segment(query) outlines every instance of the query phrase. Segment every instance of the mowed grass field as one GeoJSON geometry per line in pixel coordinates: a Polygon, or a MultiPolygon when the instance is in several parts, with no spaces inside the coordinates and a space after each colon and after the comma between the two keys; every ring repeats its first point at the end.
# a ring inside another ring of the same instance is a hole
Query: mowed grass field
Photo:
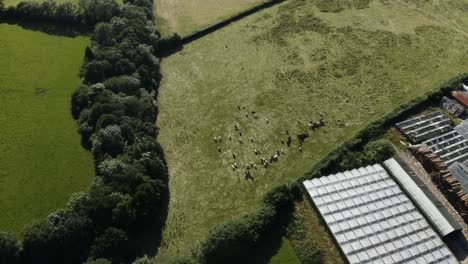
{"type": "Polygon", "coordinates": [[[87,37],[68,38],[49,35],[42,33],[25,30],[15,25],[0,24],[0,180],[0,231],[18,231],[35,219],[45,217],[50,213],[64,206],[72,193],[86,190],[93,177],[93,162],[91,154],[82,148],[76,125],[70,114],[70,99],[72,91],[79,81],[78,74],[85,48],[89,41],[87,37]]]}
{"type": "Polygon", "coordinates": [[[163,78],[158,101],[160,112],[157,124],[160,128],[159,140],[165,148],[170,176],[170,201],[168,218],[159,255],[166,256],[189,253],[215,225],[256,208],[265,194],[274,187],[300,177],[340,144],[349,139],[368,124],[402,104],[432,89],[443,81],[468,70],[468,15],[468,0],[449,1],[373,1],[365,9],[347,8],[339,13],[321,12],[312,0],[290,0],[281,4],[253,15],[187,45],[179,52],[165,59],[162,64],[163,78]],[[264,169],[260,164],[260,158],[275,154],[278,149],[284,149],[285,155],[279,155],[279,161],[264,169]],[[326,126],[313,132],[307,128],[307,122],[319,120],[319,112],[324,112],[326,126]],[[258,169],[252,169],[253,181],[244,178],[244,163],[256,162],[258,169]],[[306,129],[310,135],[299,152],[296,134],[306,129]],[[286,140],[286,129],[294,138],[291,147],[282,146],[281,139],[286,140]],[[239,144],[236,124],[242,133],[243,144],[239,144]],[[222,143],[214,143],[214,136],[222,136],[222,143]],[[240,169],[234,173],[231,167],[236,161],[240,169]],[[260,156],[254,155],[254,148],[262,151],[260,156]],[[256,112],[260,119],[253,119],[252,111],[256,112]],[[246,106],[240,112],[236,106],[246,106]]]}
{"type": "Polygon", "coordinates": [[[229,17],[247,9],[257,4],[264,2],[266,0],[189,0],[154,0],[154,12],[156,19],[157,28],[163,35],[174,32],[183,35],[212,24],[218,21],[229,17]]]}

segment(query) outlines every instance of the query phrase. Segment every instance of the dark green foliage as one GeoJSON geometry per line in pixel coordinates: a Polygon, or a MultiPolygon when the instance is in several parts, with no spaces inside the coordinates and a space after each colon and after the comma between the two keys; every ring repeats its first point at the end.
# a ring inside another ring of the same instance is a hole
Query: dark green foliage
{"type": "Polygon", "coordinates": [[[83,263],[84,264],[113,264],[110,261],[104,258],[100,258],[93,260],[89,260],[83,263]]]}
{"type": "Polygon", "coordinates": [[[87,49],[85,63],[82,69],[82,81],[71,96],[72,114],[78,123],[83,145],[92,149],[97,175],[88,192],[73,195],[65,209],[58,211],[24,229],[22,251],[12,236],[0,234],[0,259],[13,264],[18,251],[21,263],[70,263],[114,263],[129,262],[135,258],[136,253],[132,251],[132,239],[157,217],[161,210],[161,199],[167,192],[167,171],[161,146],[156,142],[157,130],[155,126],[158,111],[155,102],[159,79],[159,59],[155,56],[160,34],[154,32],[152,2],[147,0],[128,1],[120,8],[114,0],[80,0],[78,8],[72,5],[58,5],[50,0],[43,3],[21,3],[14,11],[38,19],[56,18],[57,14],[64,20],[73,15],[73,21],[93,25],[100,22],[95,29],[91,46],[87,49]]]}
{"type": "Polygon", "coordinates": [[[82,84],[80,84],[74,91],[72,95],[72,99],[71,106],[72,104],[72,109],[71,109],[73,117],[76,119],[78,118],[82,110],[86,108],[88,105],[88,98],[89,86],[82,84]]]}
{"type": "Polygon", "coordinates": [[[287,236],[290,241],[294,244],[295,250],[298,257],[303,264],[319,264],[324,262],[322,253],[319,251],[314,243],[311,239],[307,237],[305,227],[303,222],[294,215],[289,224],[287,230],[287,236]]]}
{"type": "Polygon", "coordinates": [[[47,219],[41,220],[31,225],[24,230],[23,239],[23,247],[22,258],[25,263],[79,263],[83,261],[86,255],[90,243],[93,237],[94,233],[91,219],[84,215],[81,215],[75,212],[64,210],[50,215],[47,219]]]}
{"type": "Polygon", "coordinates": [[[131,76],[125,75],[120,75],[122,76],[113,77],[104,81],[104,83],[105,87],[115,93],[118,93],[133,94],[138,92],[140,87],[140,83],[139,79],[136,78],[131,76]]]}
{"type": "Polygon", "coordinates": [[[106,258],[112,260],[119,260],[119,258],[115,256],[126,256],[125,252],[128,247],[127,242],[127,235],[125,231],[115,228],[110,227],[103,234],[97,237],[93,242],[91,249],[90,256],[96,258],[106,258]]]}
{"type": "Polygon", "coordinates": [[[337,169],[343,170],[347,170],[372,164],[379,163],[383,161],[392,157],[395,153],[395,149],[389,141],[385,139],[381,139],[370,142],[366,145],[363,150],[349,151],[342,159],[337,169]]]}
{"type": "Polygon", "coordinates": [[[17,263],[19,255],[20,250],[18,241],[17,241],[16,237],[13,233],[1,232],[0,233],[0,264],[12,264],[17,263]]]}
{"type": "Polygon", "coordinates": [[[154,262],[149,258],[145,255],[144,257],[140,258],[135,260],[132,264],[153,264],[154,262]]]}
{"type": "Polygon", "coordinates": [[[236,219],[227,221],[217,226],[211,230],[206,240],[201,244],[200,251],[198,258],[201,263],[241,263],[247,259],[250,254],[254,253],[250,251],[260,244],[267,236],[269,232],[275,225],[279,223],[280,219],[289,216],[292,208],[292,201],[289,195],[289,191],[284,185],[274,190],[267,194],[261,207],[253,213],[242,216],[236,219]]]}
{"type": "Polygon", "coordinates": [[[78,6],[80,11],[82,15],[82,19],[86,25],[87,24],[93,25],[99,22],[109,21],[114,16],[118,15],[119,11],[119,7],[117,3],[113,0],[80,0],[78,6]]]}
{"type": "Polygon", "coordinates": [[[221,263],[224,261],[228,261],[225,263],[238,263],[243,259],[247,257],[250,249],[254,247],[263,237],[272,226],[275,215],[275,211],[272,207],[264,206],[254,214],[246,215],[238,219],[229,221],[215,227],[210,233],[207,240],[201,245],[201,263],[221,263]]]}
{"type": "Polygon", "coordinates": [[[179,50],[182,46],[182,42],[181,38],[177,33],[173,33],[173,34],[166,36],[160,38],[158,42],[158,55],[161,56],[165,56],[172,53],[177,50],[179,50]]]}
{"type": "Polygon", "coordinates": [[[32,1],[22,1],[15,7],[4,8],[0,6],[0,10],[2,17],[15,20],[26,20],[61,24],[82,25],[87,27],[91,27],[100,22],[104,22],[108,21],[113,17],[117,15],[120,11],[118,4],[113,0],[80,0],[78,5],[70,3],[58,3],[54,0],[48,0],[41,3],[32,1]]]}

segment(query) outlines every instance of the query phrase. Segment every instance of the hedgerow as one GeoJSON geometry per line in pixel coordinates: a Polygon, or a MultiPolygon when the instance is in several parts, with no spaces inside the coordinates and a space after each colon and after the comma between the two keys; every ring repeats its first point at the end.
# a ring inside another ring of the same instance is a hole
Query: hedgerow
{"type": "MultiPolygon", "coordinates": [[[[65,208],[52,213],[45,219],[39,220],[24,229],[21,241],[16,241],[15,237],[6,233],[0,233],[0,263],[93,263],[128,263],[135,259],[134,241],[144,229],[159,220],[167,198],[167,172],[162,148],[156,141],[157,132],[156,123],[157,112],[156,98],[160,80],[158,50],[160,45],[167,45],[166,41],[161,44],[159,35],[154,29],[151,0],[125,0],[121,7],[114,0],[80,0],[78,11],[70,9],[84,23],[91,25],[98,23],[93,32],[91,45],[86,51],[86,58],[81,71],[82,81],[73,93],[71,100],[71,113],[78,123],[83,146],[91,150],[94,157],[96,177],[87,192],[73,195],[65,208]]],[[[34,19],[45,19],[49,16],[54,16],[59,8],[51,0],[44,4],[20,3],[14,11],[34,19]]]]}

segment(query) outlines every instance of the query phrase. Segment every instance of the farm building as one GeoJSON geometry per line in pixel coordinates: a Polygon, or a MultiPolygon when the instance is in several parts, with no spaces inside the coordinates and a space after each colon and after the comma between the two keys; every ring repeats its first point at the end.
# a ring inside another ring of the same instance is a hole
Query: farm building
{"type": "Polygon", "coordinates": [[[449,168],[450,171],[453,177],[457,179],[460,184],[461,188],[466,192],[464,193],[468,193],[468,160],[463,163],[459,162],[457,162],[453,163],[449,168]]]}
{"type": "Polygon", "coordinates": [[[450,131],[453,129],[451,120],[440,112],[436,111],[431,113],[419,116],[396,124],[397,128],[413,143],[419,143],[423,141],[434,137],[450,131]]]}
{"type": "Polygon", "coordinates": [[[452,93],[452,97],[456,99],[460,104],[464,106],[466,112],[468,109],[468,91],[453,91],[452,93]]]}
{"type": "Polygon", "coordinates": [[[455,130],[452,131],[425,141],[422,143],[427,145],[435,154],[439,155],[446,164],[450,166],[453,163],[459,161],[465,161],[468,157],[468,139],[466,138],[455,130]]]}
{"type": "Polygon", "coordinates": [[[349,263],[457,263],[456,259],[441,238],[456,232],[461,227],[456,224],[429,199],[403,168],[393,158],[383,163],[386,168],[378,164],[306,181],[303,183],[310,197],[313,204],[319,212],[349,263]]]}
{"type": "Polygon", "coordinates": [[[396,124],[397,128],[413,143],[420,143],[426,145],[448,165],[450,165],[458,161],[462,162],[468,159],[468,122],[465,122],[458,126],[454,129],[452,125],[452,121],[445,115],[438,111],[419,116],[396,124]]]}
{"type": "Polygon", "coordinates": [[[441,99],[440,107],[444,109],[450,113],[457,117],[461,117],[462,118],[466,117],[466,111],[464,106],[459,103],[455,100],[449,98],[445,96],[441,99]]]}

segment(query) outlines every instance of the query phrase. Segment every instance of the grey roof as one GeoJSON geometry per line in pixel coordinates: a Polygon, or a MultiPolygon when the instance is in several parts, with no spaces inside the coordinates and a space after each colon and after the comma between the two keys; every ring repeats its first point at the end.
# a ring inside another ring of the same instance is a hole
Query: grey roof
{"type": "Polygon", "coordinates": [[[428,222],[398,185],[389,175],[382,166],[377,164],[370,166],[310,180],[303,183],[312,200],[347,259],[351,263],[457,263],[455,258],[428,222]]]}
{"type": "Polygon", "coordinates": [[[452,131],[425,141],[423,143],[429,146],[434,153],[440,156],[440,157],[448,166],[455,162],[460,161],[462,162],[468,159],[468,139],[455,130],[452,131]]]}
{"type": "Polygon", "coordinates": [[[462,188],[467,194],[468,192],[468,162],[467,160],[466,164],[459,162],[453,163],[449,168],[450,171],[454,177],[455,178],[459,181],[462,188]]]}
{"type": "Polygon", "coordinates": [[[403,167],[403,162],[398,162],[393,158],[384,162],[383,164],[400,185],[421,210],[426,217],[432,224],[434,226],[441,236],[445,236],[456,230],[461,230],[462,226],[449,214],[447,210],[437,199],[424,184],[415,173],[410,170],[407,166],[403,167]]]}
{"type": "Polygon", "coordinates": [[[446,110],[450,113],[456,116],[458,116],[462,115],[465,111],[465,107],[456,101],[445,96],[443,96],[443,97],[440,104],[441,107],[446,110]]]}
{"type": "Polygon", "coordinates": [[[454,128],[456,131],[467,139],[468,139],[468,120],[463,121],[461,124],[458,125],[454,128]]]}
{"type": "Polygon", "coordinates": [[[425,140],[442,134],[452,130],[452,121],[446,116],[440,112],[436,111],[428,114],[418,116],[402,122],[396,124],[397,128],[406,136],[409,138],[412,143],[419,143],[425,140]]]}

